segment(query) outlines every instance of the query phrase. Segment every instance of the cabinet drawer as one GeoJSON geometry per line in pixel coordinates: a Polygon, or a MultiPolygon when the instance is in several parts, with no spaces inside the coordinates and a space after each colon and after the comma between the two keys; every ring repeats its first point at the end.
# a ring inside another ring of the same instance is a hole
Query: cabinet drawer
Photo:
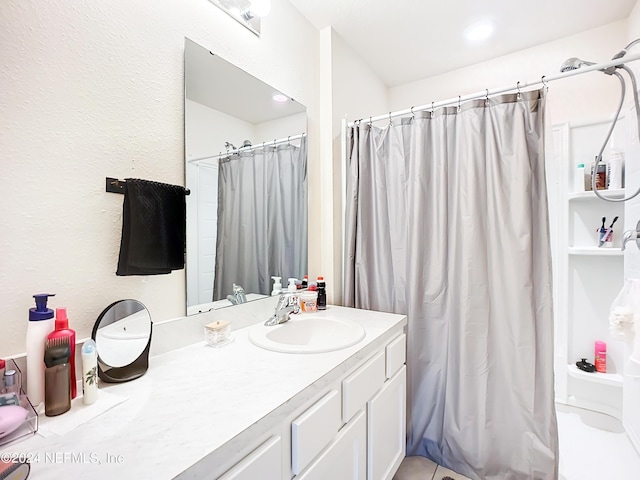
{"type": "Polygon", "coordinates": [[[341,405],[338,391],[332,390],[291,423],[292,442],[292,472],[297,475],[329,444],[341,427],[341,405]]]}
{"type": "Polygon", "coordinates": [[[221,480],[254,480],[259,478],[266,480],[280,480],[282,477],[282,447],[281,436],[271,438],[246,457],[225,474],[218,479],[221,480]]]}
{"type": "Polygon", "coordinates": [[[406,335],[402,334],[386,346],[386,378],[389,379],[393,377],[396,372],[400,369],[405,362],[406,358],[406,335]]]}
{"type": "Polygon", "coordinates": [[[366,480],[366,424],[365,415],[362,411],[348,424],[338,434],[335,441],[318,457],[302,475],[296,476],[296,480],[366,480]]]}
{"type": "Polygon", "coordinates": [[[383,384],[385,380],[385,352],[383,351],[376,355],[355,372],[342,381],[342,422],[346,423],[358,412],[383,384]]]}

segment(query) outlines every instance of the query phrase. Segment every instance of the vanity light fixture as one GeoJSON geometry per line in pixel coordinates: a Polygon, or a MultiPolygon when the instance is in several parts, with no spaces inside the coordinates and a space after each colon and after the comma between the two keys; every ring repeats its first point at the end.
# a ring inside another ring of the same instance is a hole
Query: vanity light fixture
{"type": "Polygon", "coordinates": [[[248,10],[253,16],[262,17],[266,17],[270,13],[271,9],[271,0],[250,0],[250,6],[248,10]]]}
{"type": "Polygon", "coordinates": [[[212,3],[224,11],[230,16],[257,35],[260,36],[261,26],[261,18],[266,16],[270,13],[271,7],[271,0],[208,0],[212,3]]]}
{"type": "Polygon", "coordinates": [[[464,36],[469,42],[474,43],[478,43],[483,41],[489,38],[493,33],[495,29],[494,23],[490,21],[480,21],[470,24],[464,31],[464,36]]]}

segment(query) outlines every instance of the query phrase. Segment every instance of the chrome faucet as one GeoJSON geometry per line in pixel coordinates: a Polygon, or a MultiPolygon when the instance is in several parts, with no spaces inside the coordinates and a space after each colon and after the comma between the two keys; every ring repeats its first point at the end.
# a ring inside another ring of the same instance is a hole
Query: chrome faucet
{"type": "Polygon", "coordinates": [[[623,239],[621,249],[623,251],[625,250],[627,242],[632,241],[630,240],[635,240],[640,249],[640,220],[636,226],[636,230],[629,230],[625,231],[623,235],[623,239]]]}
{"type": "Polygon", "coordinates": [[[263,324],[266,326],[275,326],[286,322],[290,320],[290,313],[299,313],[299,308],[296,297],[290,294],[281,294],[278,300],[274,314],[263,324]]]}
{"type": "Polygon", "coordinates": [[[234,283],[233,286],[233,294],[227,296],[227,300],[234,305],[245,303],[247,301],[245,292],[242,286],[238,285],[234,283]]]}

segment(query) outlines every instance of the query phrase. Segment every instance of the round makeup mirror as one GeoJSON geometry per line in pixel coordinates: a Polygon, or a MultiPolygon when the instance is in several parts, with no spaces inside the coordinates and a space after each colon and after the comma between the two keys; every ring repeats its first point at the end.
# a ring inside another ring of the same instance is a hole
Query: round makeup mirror
{"type": "Polygon", "coordinates": [[[99,316],[92,331],[92,337],[96,343],[98,355],[98,375],[101,380],[110,383],[117,383],[129,381],[142,376],[148,368],[148,359],[151,341],[152,325],[151,317],[145,306],[137,300],[126,299],[117,301],[108,306],[99,316]]]}

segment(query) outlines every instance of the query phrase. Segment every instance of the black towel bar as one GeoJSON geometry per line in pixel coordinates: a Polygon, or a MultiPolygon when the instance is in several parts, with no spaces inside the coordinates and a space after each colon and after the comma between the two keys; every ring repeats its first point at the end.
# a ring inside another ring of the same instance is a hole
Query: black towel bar
{"type": "MultiPolygon", "coordinates": [[[[126,181],[115,178],[110,177],[106,177],[106,192],[113,193],[124,194],[124,186],[126,181]]],[[[190,195],[190,190],[185,188],[185,195],[190,195]]]]}

